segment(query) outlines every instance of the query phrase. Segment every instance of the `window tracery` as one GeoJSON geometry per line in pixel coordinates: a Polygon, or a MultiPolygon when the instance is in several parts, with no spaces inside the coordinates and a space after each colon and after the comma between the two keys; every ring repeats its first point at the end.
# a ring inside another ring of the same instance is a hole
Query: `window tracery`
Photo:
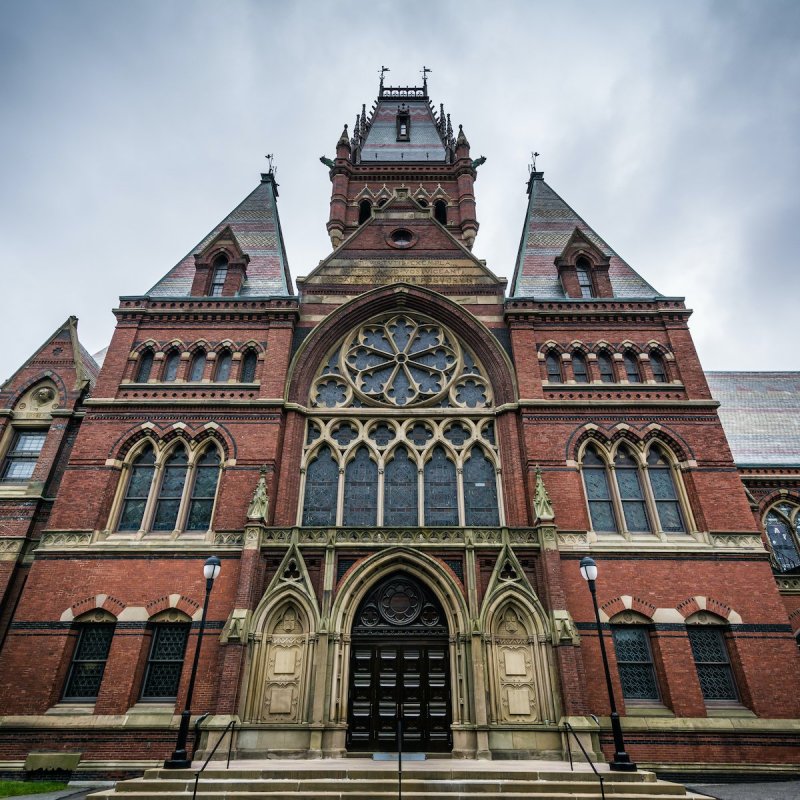
{"type": "Polygon", "coordinates": [[[774,566],[781,572],[785,572],[800,569],[800,504],[793,501],[783,500],[770,508],[764,516],[764,524],[772,554],[774,566]]]}
{"type": "Polygon", "coordinates": [[[654,442],[647,446],[636,447],[630,443],[622,443],[610,452],[593,440],[584,449],[581,460],[581,466],[592,529],[597,532],[617,532],[625,534],[654,532],[661,535],[687,532],[687,504],[678,473],[675,459],[662,444],[654,442]]]}
{"type": "Polygon", "coordinates": [[[429,526],[459,525],[494,526],[501,524],[499,457],[491,409],[493,397],[485,372],[473,354],[445,327],[425,317],[407,314],[388,314],[366,323],[344,337],[325,362],[310,390],[311,415],[308,419],[303,460],[304,482],[300,524],[310,526],[429,526]],[[424,420],[413,412],[418,407],[432,409],[424,420]],[[396,413],[386,417],[386,409],[396,413]]]}
{"type": "Polygon", "coordinates": [[[120,532],[143,533],[147,532],[178,533],[182,531],[206,531],[210,529],[213,510],[221,468],[220,452],[213,443],[190,447],[182,442],[160,446],[148,439],[145,444],[132,453],[120,485],[119,509],[115,529],[120,532]]]}

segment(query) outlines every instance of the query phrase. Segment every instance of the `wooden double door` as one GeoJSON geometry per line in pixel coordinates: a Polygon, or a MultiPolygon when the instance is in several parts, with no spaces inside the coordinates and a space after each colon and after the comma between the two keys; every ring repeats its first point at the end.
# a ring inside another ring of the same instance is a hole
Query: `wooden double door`
{"type": "Polygon", "coordinates": [[[404,752],[449,752],[452,748],[449,648],[445,620],[437,601],[414,580],[401,574],[381,583],[360,606],[353,632],[350,657],[347,746],[349,751],[366,752],[397,751],[398,715],[402,721],[402,743],[404,752]]]}

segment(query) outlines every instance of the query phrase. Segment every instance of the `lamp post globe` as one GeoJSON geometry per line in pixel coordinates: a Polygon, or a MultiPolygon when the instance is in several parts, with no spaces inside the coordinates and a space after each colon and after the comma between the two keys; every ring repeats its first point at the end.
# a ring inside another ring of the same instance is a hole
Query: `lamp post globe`
{"type": "Polygon", "coordinates": [[[600,618],[596,594],[596,581],[598,573],[598,568],[594,559],[586,555],[580,562],[580,572],[583,579],[587,581],[591,594],[605,677],[610,707],[610,718],[614,743],[614,757],[609,766],[612,771],[636,771],[636,764],[632,762],[626,751],[619,716],[617,711],[606,651],[603,631],[600,618]]]}
{"type": "Polygon", "coordinates": [[[221,572],[221,560],[213,554],[203,563],[203,574],[206,582],[204,603],[198,631],[198,635],[184,709],[181,716],[176,746],[171,758],[165,760],[164,767],[168,769],[188,769],[191,765],[191,760],[188,756],[187,747],[188,732],[191,715],[191,705],[203,636],[205,628],[210,595],[214,582],[221,572]]]}

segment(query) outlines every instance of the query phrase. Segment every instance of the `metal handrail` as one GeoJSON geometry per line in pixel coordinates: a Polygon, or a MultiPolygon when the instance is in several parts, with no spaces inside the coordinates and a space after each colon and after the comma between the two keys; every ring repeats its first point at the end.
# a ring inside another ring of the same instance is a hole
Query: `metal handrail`
{"type": "Polygon", "coordinates": [[[574,771],[571,749],[569,742],[569,734],[571,733],[583,754],[599,781],[600,787],[601,797],[605,800],[604,783],[604,777],[599,773],[571,724],[565,721],[564,726],[567,736],[567,750],[571,771],[574,771]]]}
{"type": "Polygon", "coordinates": [[[236,720],[231,720],[226,726],[217,742],[211,752],[206,759],[199,771],[195,773],[195,781],[192,800],[196,800],[196,797],[200,775],[202,774],[221,743],[230,730],[231,733],[226,764],[226,769],[229,769],[233,740],[233,731],[236,725],[236,720]]]}

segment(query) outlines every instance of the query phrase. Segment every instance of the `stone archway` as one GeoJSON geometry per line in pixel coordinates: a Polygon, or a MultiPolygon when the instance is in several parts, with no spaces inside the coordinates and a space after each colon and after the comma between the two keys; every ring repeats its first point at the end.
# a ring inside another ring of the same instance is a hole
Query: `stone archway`
{"type": "Polygon", "coordinates": [[[403,751],[450,752],[453,746],[449,652],[449,635],[446,615],[434,593],[418,579],[402,571],[396,571],[380,580],[363,598],[356,611],[351,632],[347,715],[348,727],[346,743],[349,752],[397,751],[397,718],[402,718],[403,751]]]}

